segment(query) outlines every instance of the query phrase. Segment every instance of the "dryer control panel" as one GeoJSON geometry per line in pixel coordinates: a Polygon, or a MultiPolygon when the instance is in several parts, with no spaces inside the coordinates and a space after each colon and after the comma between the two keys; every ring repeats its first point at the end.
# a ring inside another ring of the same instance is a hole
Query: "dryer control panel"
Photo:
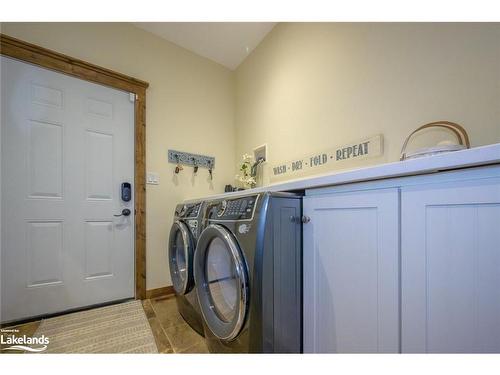
{"type": "Polygon", "coordinates": [[[256,203],[258,196],[258,195],[221,201],[217,206],[216,217],[212,217],[212,219],[229,220],[245,220],[252,219],[255,209],[256,203]]]}
{"type": "Polygon", "coordinates": [[[201,203],[190,204],[178,205],[176,208],[175,212],[176,216],[184,218],[197,218],[199,214],[201,209],[202,203],[200,202],[201,203]]]}

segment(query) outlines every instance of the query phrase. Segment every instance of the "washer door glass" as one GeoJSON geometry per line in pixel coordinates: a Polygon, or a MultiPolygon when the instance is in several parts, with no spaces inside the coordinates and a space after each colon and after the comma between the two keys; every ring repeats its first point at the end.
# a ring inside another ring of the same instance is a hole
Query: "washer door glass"
{"type": "Polygon", "coordinates": [[[234,318],[236,314],[239,283],[232,255],[226,244],[218,237],[215,237],[210,243],[207,250],[205,270],[207,277],[207,281],[211,298],[213,303],[214,309],[219,318],[225,322],[229,322],[234,318]]]}
{"type": "Polygon", "coordinates": [[[243,328],[248,308],[248,277],[246,263],[235,237],[224,227],[217,224],[210,224],[202,233],[199,239],[195,254],[194,268],[196,289],[201,310],[206,324],[210,330],[217,338],[227,341],[235,339],[243,328]]]}
{"type": "Polygon", "coordinates": [[[170,272],[174,288],[177,294],[183,295],[191,290],[193,283],[193,274],[192,270],[193,254],[192,243],[188,228],[184,223],[177,221],[173,224],[170,234],[169,245],[169,256],[170,272]]]}

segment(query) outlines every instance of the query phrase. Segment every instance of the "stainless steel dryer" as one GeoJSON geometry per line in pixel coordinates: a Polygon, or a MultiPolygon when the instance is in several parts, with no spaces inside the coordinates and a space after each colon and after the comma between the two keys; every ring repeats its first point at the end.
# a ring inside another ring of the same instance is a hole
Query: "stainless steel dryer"
{"type": "Polygon", "coordinates": [[[262,353],[279,352],[300,353],[302,345],[302,252],[301,197],[293,194],[275,193],[262,193],[235,198],[210,201],[206,203],[206,225],[198,241],[194,264],[196,289],[205,327],[205,338],[210,352],[253,352],[262,353]]]}
{"type": "Polygon", "coordinates": [[[204,210],[203,209],[204,205],[202,201],[188,204],[178,204],[175,210],[174,222],[170,231],[168,250],[170,273],[176,295],[176,300],[179,312],[188,324],[201,335],[204,335],[201,313],[196,294],[196,288],[193,271],[193,261],[197,242],[201,229],[204,210]]]}

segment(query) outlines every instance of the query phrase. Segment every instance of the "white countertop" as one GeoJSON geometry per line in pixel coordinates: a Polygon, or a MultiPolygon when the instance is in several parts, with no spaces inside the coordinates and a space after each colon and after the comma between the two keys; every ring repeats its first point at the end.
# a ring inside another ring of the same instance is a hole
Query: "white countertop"
{"type": "Polygon", "coordinates": [[[216,199],[228,197],[235,197],[249,194],[269,191],[276,192],[292,191],[331,186],[342,184],[398,177],[429,173],[454,169],[493,164],[500,164],[500,143],[485,146],[477,147],[465,150],[424,157],[348,170],[334,171],[328,173],[275,183],[265,186],[246,190],[190,199],[184,202],[190,202],[205,199],[216,199]]]}

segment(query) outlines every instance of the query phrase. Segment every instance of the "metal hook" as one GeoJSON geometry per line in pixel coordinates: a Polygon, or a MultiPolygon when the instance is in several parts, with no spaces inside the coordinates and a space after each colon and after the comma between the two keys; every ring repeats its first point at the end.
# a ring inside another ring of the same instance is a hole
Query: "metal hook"
{"type": "Polygon", "coordinates": [[[198,171],[199,165],[198,167],[197,160],[197,159],[193,157],[192,159],[193,161],[193,169],[195,175],[198,171]]]}
{"type": "Polygon", "coordinates": [[[209,160],[207,161],[208,167],[208,169],[210,180],[213,180],[212,166],[212,162],[209,160]]]}
{"type": "Polygon", "coordinates": [[[179,159],[179,155],[177,154],[175,154],[175,157],[177,161],[177,164],[175,170],[175,174],[178,174],[182,169],[183,171],[183,168],[180,163],[179,159]]]}

